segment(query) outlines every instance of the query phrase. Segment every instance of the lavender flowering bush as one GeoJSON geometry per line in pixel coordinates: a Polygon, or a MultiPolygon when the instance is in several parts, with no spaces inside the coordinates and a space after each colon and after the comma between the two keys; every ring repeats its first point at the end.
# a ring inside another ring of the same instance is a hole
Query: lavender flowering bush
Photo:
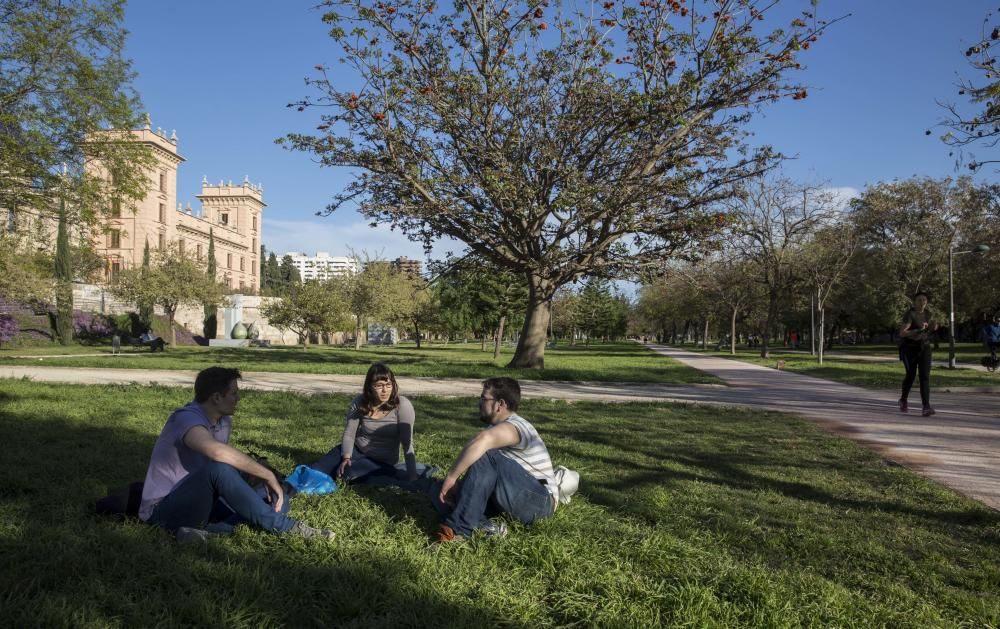
{"type": "Polygon", "coordinates": [[[113,325],[105,315],[95,314],[74,311],[73,316],[73,326],[74,336],[79,339],[92,341],[110,337],[113,331],[113,325]]]}
{"type": "Polygon", "coordinates": [[[6,344],[13,340],[18,334],[20,330],[18,323],[11,315],[0,315],[0,344],[6,344]]]}

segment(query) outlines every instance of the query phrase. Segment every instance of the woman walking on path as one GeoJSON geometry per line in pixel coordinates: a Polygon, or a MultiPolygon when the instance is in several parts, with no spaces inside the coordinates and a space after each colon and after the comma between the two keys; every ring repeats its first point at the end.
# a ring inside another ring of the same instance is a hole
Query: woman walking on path
{"type": "Polygon", "coordinates": [[[929,403],[929,375],[931,364],[930,334],[937,330],[937,324],[931,320],[930,312],[927,307],[929,300],[927,293],[919,292],[913,297],[913,306],[904,317],[899,332],[902,339],[900,347],[900,360],[904,363],[905,372],[899,404],[900,412],[908,412],[908,397],[915,377],[919,372],[919,382],[922,407],[922,416],[927,417],[936,413],[929,403]]]}
{"type": "Polygon", "coordinates": [[[375,363],[368,369],[362,393],[353,400],[347,412],[345,427],[341,442],[310,467],[348,481],[361,482],[375,481],[380,484],[406,484],[417,480],[419,472],[415,457],[413,434],[415,415],[411,402],[405,397],[399,395],[396,380],[391,370],[385,364],[375,363]],[[396,468],[401,446],[404,452],[405,472],[396,468]]]}

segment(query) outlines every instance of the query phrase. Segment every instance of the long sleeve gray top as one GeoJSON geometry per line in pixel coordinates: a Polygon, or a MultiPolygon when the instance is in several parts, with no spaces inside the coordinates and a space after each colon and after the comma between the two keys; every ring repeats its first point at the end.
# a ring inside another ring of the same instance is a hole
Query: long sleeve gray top
{"type": "Polygon", "coordinates": [[[411,479],[416,476],[416,464],[413,437],[415,414],[412,404],[405,396],[399,396],[399,405],[383,417],[376,420],[366,415],[360,408],[364,398],[359,394],[353,401],[347,413],[345,428],[342,439],[342,457],[351,457],[355,448],[368,457],[381,463],[392,465],[398,464],[400,447],[403,449],[408,474],[411,479]]]}

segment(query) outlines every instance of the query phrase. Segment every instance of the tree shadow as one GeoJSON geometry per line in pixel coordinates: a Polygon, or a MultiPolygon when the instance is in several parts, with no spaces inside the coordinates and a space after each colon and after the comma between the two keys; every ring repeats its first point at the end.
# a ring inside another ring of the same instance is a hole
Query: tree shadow
{"type": "MultiPolygon", "coordinates": [[[[292,539],[241,529],[230,540],[214,540],[204,547],[179,547],[167,533],[137,522],[120,522],[93,515],[93,500],[107,487],[142,478],[155,435],[128,427],[105,428],[87,425],[81,418],[26,412],[5,413],[0,424],[0,439],[9,450],[0,464],[5,480],[0,486],[3,519],[0,531],[0,588],[4,593],[4,621],[14,626],[121,623],[126,626],[166,625],[171,626],[247,625],[258,626],[529,626],[470,598],[443,596],[440,584],[429,583],[424,570],[388,547],[370,548],[361,561],[334,543],[292,539]]],[[[417,508],[417,498],[364,487],[359,493],[379,504],[391,519],[413,518],[428,530],[432,508],[417,508]]]]}

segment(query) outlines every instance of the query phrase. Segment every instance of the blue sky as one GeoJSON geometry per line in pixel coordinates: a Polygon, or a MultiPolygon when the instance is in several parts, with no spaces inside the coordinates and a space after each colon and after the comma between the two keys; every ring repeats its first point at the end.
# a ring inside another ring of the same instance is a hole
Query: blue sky
{"type": "MultiPolygon", "coordinates": [[[[178,176],[178,201],[195,206],[203,175],[212,180],[263,182],[266,203],[263,243],[271,250],[346,255],[348,248],[386,256],[424,257],[420,246],[383,226],[372,230],[356,212],[342,210],[327,218],[315,215],[348,180],[349,172],[319,168],[306,154],[289,152],[273,144],[275,139],[293,131],[310,131],[318,121],[316,112],[298,113],[285,105],[309,93],[303,81],[319,62],[336,68],[337,56],[311,0],[172,1],[134,0],[127,7],[128,51],[138,75],[136,85],[155,126],[177,131],[180,152],[186,159],[178,176]]],[[[779,103],[753,124],[754,143],[767,143],[796,158],[786,166],[786,174],[801,181],[822,182],[851,194],[868,184],[915,175],[955,176],[954,160],[935,134],[925,135],[944,115],[935,100],[958,99],[954,85],[960,73],[969,71],[963,51],[977,37],[984,15],[995,5],[981,0],[819,0],[819,16],[829,19],[848,14],[807,54],[801,78],[810,88],[809,99],[779,103]]],[[[784,0],[790,6],[809,7],[805,0],[784,0]]],[[[457,249],[456,245],[441,245],[434,253],[457,249]]]]}

